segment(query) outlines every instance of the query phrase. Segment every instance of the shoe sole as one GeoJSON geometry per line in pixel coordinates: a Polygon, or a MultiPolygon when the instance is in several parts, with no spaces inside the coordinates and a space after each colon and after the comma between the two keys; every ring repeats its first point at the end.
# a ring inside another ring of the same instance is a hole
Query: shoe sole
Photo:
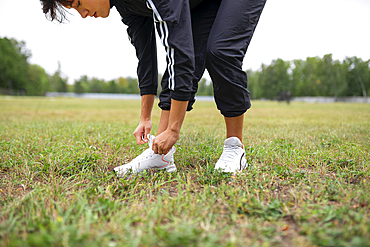
{"type": "Polygon", "coordinates": [[[120,178],[127,177],[129,178],[133,176],[141,173],[145,171],[149,171],[151,170],[157,172],[163,170],[164,170],[169,173],[172,173],[177,171],[176,165],[174,164],[161,168],[152,168],[146,169],[142,171],[138,172],[128,172],[124,174],[118,174],[118,171],[114,170],[114,169],[112,170],[116,177],[120,178]]]}
{"type": "Polygon", "coordinates": [[[152,168],[152,170],[158,170],[156,171],[164,170],[165,168],[166,172],[171,173],[177,171],[176,165],[174,164],[170,165],[169,165],[165,167],[161,168],[152,168]]]}

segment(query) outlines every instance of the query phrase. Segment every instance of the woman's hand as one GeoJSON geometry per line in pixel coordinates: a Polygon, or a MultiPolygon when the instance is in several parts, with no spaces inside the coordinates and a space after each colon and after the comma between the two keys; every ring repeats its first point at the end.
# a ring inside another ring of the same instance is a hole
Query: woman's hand
{"type": "Polygon", "coordinates": [[[150,120],[145,120],[147,121],[140,121],[140,122],[136,129],[133,133],[136,138],[137,144],[144,144],[148,142],[149,140],[147,136],[151,133],[150,132],[152,128],[152,125],[150,120]]]}
{"type": "Polygon", "coordinates": [[[154,153],[159,154],[166,154],[170,151],[173,146],[177,141],[179,138],[179,132],[177,131],[172,131],[169,129],[166,130],[154,138],[152,146],[154,153]]]}

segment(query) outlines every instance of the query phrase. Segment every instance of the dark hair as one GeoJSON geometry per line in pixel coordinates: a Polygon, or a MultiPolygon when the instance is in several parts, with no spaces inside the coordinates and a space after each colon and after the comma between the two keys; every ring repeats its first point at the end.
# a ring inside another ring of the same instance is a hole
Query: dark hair
{"type": "Polygon", "coordinates": [[[66,13],[70,13],[66,10],[65,6],[70,6],[73,2],[73,0],[40,0],[42,7],[43,12],[50,21],[56,20],[60,23],[63,23],[66,19],[67,21],[66,14],[66,13]]]}

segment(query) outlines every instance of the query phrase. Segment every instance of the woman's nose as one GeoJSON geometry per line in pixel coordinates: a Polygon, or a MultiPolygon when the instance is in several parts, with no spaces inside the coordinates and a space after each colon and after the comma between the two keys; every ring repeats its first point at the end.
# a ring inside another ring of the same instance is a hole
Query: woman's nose
{"type": "Polygon", "coordinates": [[[88,10],[84,9],[80,10],[81,9],[77,10],[81,16],[82,18],[86,18],[88,15],[88,10]]]}

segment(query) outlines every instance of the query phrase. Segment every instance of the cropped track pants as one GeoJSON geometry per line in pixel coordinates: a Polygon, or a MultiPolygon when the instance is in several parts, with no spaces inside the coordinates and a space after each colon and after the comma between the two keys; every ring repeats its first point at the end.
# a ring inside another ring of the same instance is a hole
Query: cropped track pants
{"type": "MultiPolygon", "coordinates": [[[[202,77],[205,69],[207,69],[213,83],[214,97],[218,110],[226,117],[236,117],[241,115],[247,111],[251,106],[250,99],[250,94],[247,88],[247,75],[242,69],[243,60],[265,4],[266,0],[205,0],[191,11],[192,26],[195,61],[195,71],[193,76],[191,97],[187,110],[190,111],[195,101],[195,94],[197,90],[199,81],[202,77]]],[[[163,110],[169,110],[171,102],[170,92],[168,88],[168,71],[166,71],[163,76],[161,84],[162,90],[160,97],[159,107],[163,110]]]]}

